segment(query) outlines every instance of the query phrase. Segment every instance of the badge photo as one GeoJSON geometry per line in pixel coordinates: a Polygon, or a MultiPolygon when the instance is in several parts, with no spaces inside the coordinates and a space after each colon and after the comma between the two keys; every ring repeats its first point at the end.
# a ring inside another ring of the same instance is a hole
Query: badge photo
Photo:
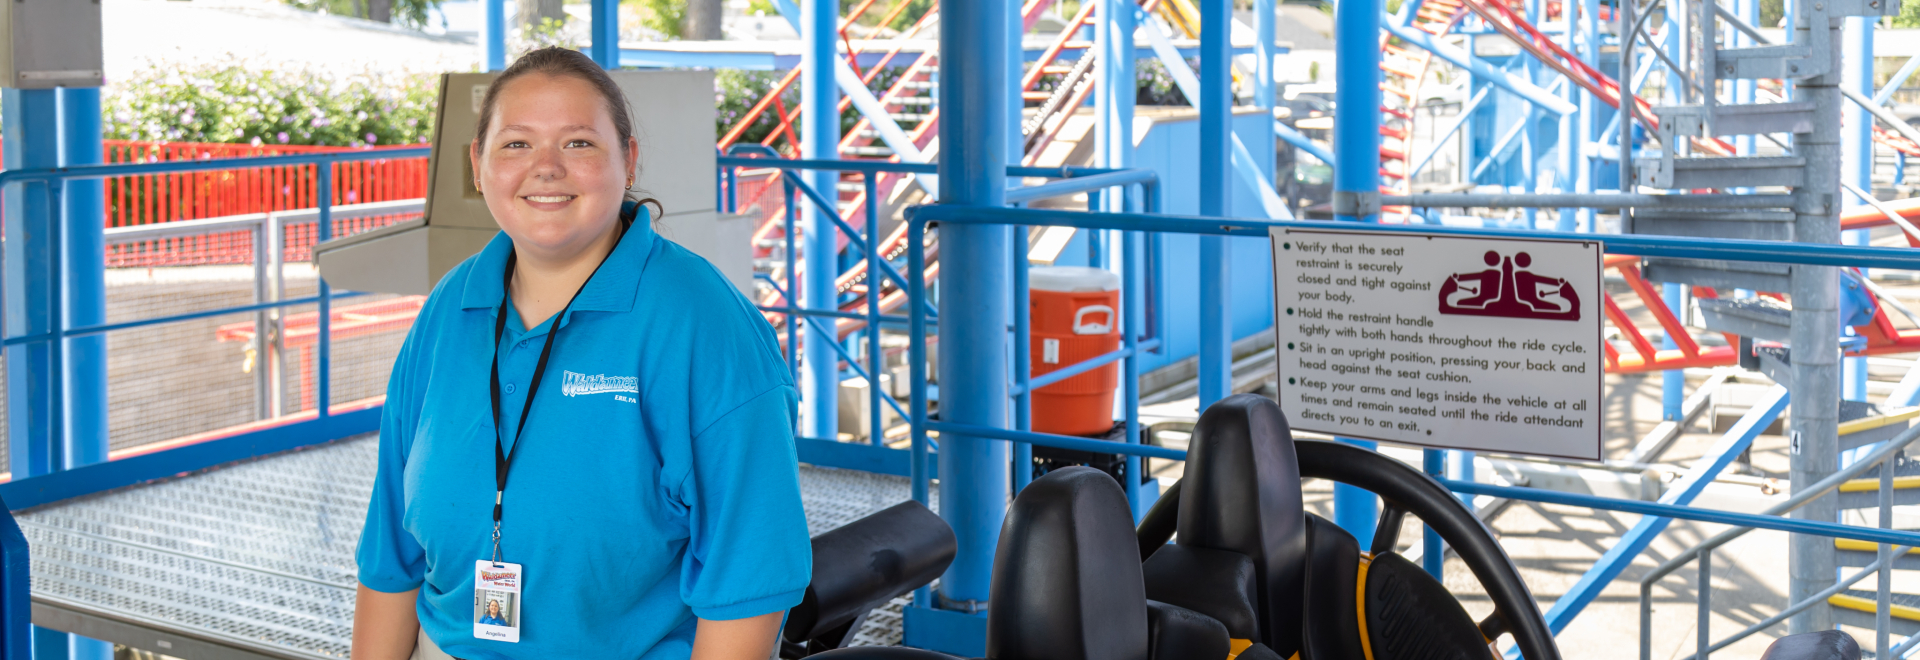
{"type": "Polygon", "coordinates": [[[521,602],[522,568],[519,564],[499,563],[479,559],[476,563],[474,595],[474,637],[481,639],[513,643],[519,641],[522,618],[521,602]]]}

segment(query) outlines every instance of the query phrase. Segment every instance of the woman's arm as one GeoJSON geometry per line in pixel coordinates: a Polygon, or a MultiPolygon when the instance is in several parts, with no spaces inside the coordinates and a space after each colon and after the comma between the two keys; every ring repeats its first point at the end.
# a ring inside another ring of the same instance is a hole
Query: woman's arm
{"type": "Polygon", "coordinates": [[[733,620],[715,620],[699,619],[690,660],[766,660],[772,656],[776,635],[784,612],[775,612],[750,618],[733,620]]]}
{"type": "Polygon", "coordinates": [[[351,648],[352,657],[362,660],[408,660],[413,654],[420,631],[416,608],[418,589],[397,593],[385,593],[360,585],[357,590],[351,648]]]}

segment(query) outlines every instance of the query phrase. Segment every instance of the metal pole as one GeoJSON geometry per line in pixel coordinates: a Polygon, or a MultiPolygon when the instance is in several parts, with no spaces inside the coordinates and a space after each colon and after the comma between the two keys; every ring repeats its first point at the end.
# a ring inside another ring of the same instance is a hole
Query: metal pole
{"type": "Polygon", "coordinates": [[[482,37],[484,62],[488,71],[500,71],[506,67],[505,32],[506,34],[504,0],[481,0],[484,14],[484,28],[482,37]]]}
{"type": "MultiPolygon", "coordinates": [[[[1380,0],[1343,0],[1335,7],[1336,55],[1336,78],[1335,151],[1340,156],[1334,168],[1333,208],[1337,220],[1377,222],[1379,210],[1380,128],[1381,84],[1379,33],[1382,9],[1380,0]]],[[[1362,547],[1370,545],[1376,522],[1376,497],[1370,492],[1342,484],[1335,484],[1335,522],[1357,538],[1362,547]]],[[[1372,450],[1373,442],[1347,441],[1358,446],[1372,450]]],[[[1206,354],[1202,352],[1202,367],[1204,371],[1206,354]]]]}
{"type": "MultiPolygon", "coordinates": [[[[1790,419],[1791,483],[1812,484],[1837,469],[1838,449],[1839,356],[1836,296],[1838,280],[1834,267],[1793,267],[1789,292],[1794,303],[1790,329],[1793,413],[1790,419]]],[[[1838,215],[1840,167],[1841,96],[1839,90],[1844,63],[1841,39],[1830,39],[1833,67],[1828,73],[1796,82],[1793,99],[1814,104],[1813,133],[1793,135],[1793,147],[1806,161],[1804,184],[1795,189],[1795,242],[1832,244],[1839,243],[1838,215]]],[[[1801,601],[1831,584],[1836,572],[1833,542],[1820,536],[1798,534],[1791,536],[1789,602],[1801,601]]],[[[1833,623],[1830,606],[1823,601],[1789,620],[1791,633],[1830,629],[1833,623]]],[[[1796,519],[1834,521],[1838,514],[1836,497],[1828,494],[1793,513],[1796,519]]],[[[1802,6],[1795,15],[1795,43],[1811,43],[1811,30],[1831,30],[1836,26],[1824,19],[1813,25],[1806,17],[1812,13],[1802,6]]]]}
{"type": "MultiPolygon", "coordinates": [[[[1580,95],[1577,126],[1578,138],[1573,147],[1579,152],[1576,162],[1575,193],[1590,194],[1594,191],[1594,159],[1588,156],[1585,150],[1587,145],[1595,139],[1599,126],[1597,99],[1590,93],[1580,95]]],[[[1585,45],[1583,53],[1586,63],[1597,71],[1600,65],[1600,36],[1598,15],[1599,5],[1598,0],[1583,0],[1580,4],[1584,19],[1580,23],[1585,45]]],[[[1598,231],[1596,220],[1596,210],[1591,208],[1580,208],[1576,221],[1578,226],[1589,232],[1598,231]]]]}
{"type": "MultiPolygon", "coordinates": [[[[1016,240],[1013,245],[1012,268],[1012,296],[1013,332],[1011,346],[1013,353],[1014,383],[1019,391],[1014,397],[1013,425],[1016,430],[1031,431],[1031,336],[1029,267],[1024,242],[1016,240]]],[[[1012,446],[1012,490],[1017,495],[1031,482],[1034,470],[1031,443],[1014,442],[1012,446]]],[[[1013,237],[1024,237],[1027,233],[1027,226],[1015,225],[1010,228],[1013,237]]]]}
{"type": "Polygon", "coordinates": [[[1707,660],[1711,644],[1710,623],[1712,587],[1711,580],[1712,571],[1711,566],[1712,550],[1700,552],[1697,561],[1696,648],[1696,659],[1707,660]]]}
{"type": "MultiPolygon", "coordinates": [[[[1142,444],[1146,443],[1139,419],[1139,397],[1140,356],[1138,342],[1143,324],[1144,287],[1141,232],[1121,232],[1123,289],[1122,314],[1123,348],[1128,351],[1123,367],[1122,384],[1127,444],[1142,444]]],[[[1123,491],[1128,500],[1134,521],[1138,524],[1148,509],[1141,493],[1147,462],[1140,456],[1128,455],[1125,460],[1123,491]]],[[[1124,188],[1118,196],[1124,201],[1128,196],[1124,188]]]]}
{"type": "MultiPolygon", "coordinates": [[[[9,335],[43,334],[54,331],[57,243],[48,240],[58,220],[49,200],[49,184],[27,183],[8,187],[4,199],[6,218],[19,220],[0,223],[0,230],[5,232],[4,246],[5,326],[9,335]]],[[[51,342],[36,342],[6,348],[8,431],[12,475],[36,476],[64,469],[58,437],[63,415],[53,399],[54,347],[51,342]]],[[[4,121],[4,169],[53,168],[60,163],[58,91],[9,89],[4,90],[4,110],[0,112],[0,121],[4,121]]]]}
{"type": "MultiPolygon", "coordinates": [[[[1015,320],[1010,343],[1014,356],[1015,378],[1020,391],[1014,402],[1014,426],[1019,430],[1031,430],[1031,360],[1028,253],[1031,248],[1027,226],[1009,226],[1010,250],[1009,257],[1012,279],[1010,310],[1015,320]]],[[[1002,84],[1007,86],[1008,96],[1002,108],[1006,114],[1009,128],[1021,126],[1024,103],[1020,100],[1024,58],[1022,38],[1026,28],[1019,5],[1013,5],[1003,16],[1008,37],[1006,65],[1007,73],[1002,84]]],[[[1033,478],[1032,445],[1028,443],[1010,443],[1011,488],[1014,495],[1020,493],[1033,478]]],[[[1005,131],[1008,162],[1023,162],[1025,138],[1017,128],[1005,131]]],[[[1095,56],[1094,51],[1088,50],[1082,56],[1095,56]]],[[[1097,11],[1096,16],[1105,17],[1105,11],[1097,11]]],[[[1101,85],[1095,92],[1102,92],[1107,88],[1101,85]]]]}
{"type": "Polygon", "coordinates": [[[867,292],[866,327],[868,370],[869,443],[878,446],[885,445],[885,426],[882,406],[883,378],[886,371],[883,355],[880,301],[883,279],[881,267],[880,245],[883,238],[879,231],[877,188],[875,181],[877,173],[869,171],[862,174],[866,246],[865,252],[867,292]]]}
{"type": "MultiPolygon", "coordinates": [[[[282,357],[284,353],[283,325],[286,314],[282,309],[268,310],[268,330],[259,342],[261,352],[258,366],[263,366],[267,385],[265,392],[268,418],[284,415],[284,393],[285,381],[282,357]]],[[[267,301],[277,301],[285,299],[284,275],[285,221],[277,215],[270,213],[263,229],[267,275],[267,301]]]]}
{"type": "MultiPolygon", "coordinates": [[[[1012,4],[1006,0],[973,0],[944,5],[939,28],[942,70],[937,99],[943,115],[939,128],[939,186],[941,203],[986,207],[1004,206],[1009,125],[1005,18],[1012,4]]],[[[1008,426],[1008,367],[1005,354],[1009,309],[1011,237],[1006,226],[947,224],[941,226],[941,260],[947,264],[965,264],[939,270],[939,373],[941,421],[1001,428],[1008,426]]],[[[976,612],[987,604],[992,560],[1008,497],[1008,448],[999,440],[943,433],[939,440],[940,514],[953,528],[958,541],[957,554],[940,582],[940,606],[976,612]]]]}
{"type": "MultiPolygon", "coordinates": [[[[1632,163],[1635,105],[1629,98],[1617,111],[1618,115],[1616,136],[1619,189],[1623,194],[1634,191],[1632,163]]],[[[1619,38],[1619,68],[1616,79],[1624,90],[1633,90],[1633,61],[1634,39],[1628,36],[1619,38]]],[[[1636,0],[1617,0],[1615,4],[1616,35],[1628,35],[1634,23],[1636,0]]],[[[1619,212],[1621,232],[1631,232],[1631,209],[1621,208],[1619,212]]]]}
{"type": "MultiPolygon", "coordinates": [[[[1096,100],[1100,121],[1096,124],[1097,138],[1097,163],[1106,168],[1125,168],[1133,166],[1132,130],[1136,93],[1133,34],[1135,30],[1134,12],[1135,4],[1132,0],[1102,0],[1104,4],[1098,9],[1100,57],[1095,63],[1100,77],[1096,100]]],[[[1110,205],[1103,210],[1119,210],[1119,205],[1110,205]]]]}
{"type": "MultiPolygon", "coordinates": [[[[1679,421],[1683,415],[1683,405],[1685,397],[1685,375],[1683,370],[1677,369],[1662,370],[1662,387],[1663,421],[1679,421]]],[[[1685,310],[1683,285],[1675,283],[1664,283],[1662,295],[1664,303],[1669,310],[1685,310]]],[[[1668,335],[1663,338],[1661,349],[1674,349],[1678,347],[1674,337],[1668,335]]]]}
{"type": "MultiPolygon", "coordinates": [[[[1199,124],[1199,213],[1208,216],[1231,216],[1231,133],[1230,40],[1231,0],[1199,0],[1201,22],[1199,124]]],[[[1200,333],[1198,355],[1198,403],[1201,410],[1231,394],[1231,318],[1229,309],[1231,266],[1229,246],[1224,236],[1201,236],[1199,240],[1200,333]]]]}
{"type": "MultiPolygon", "coordinates": [[[[1258,60],[1254,72],[1254,103],[1261,109],[1263,120],[1256,122],[1258,126],[1251,140],[1243,140],[1257,161],[1256,165],[1267,177],[1268,181],[1274,181],[1277,174],[1275,167],[1275,133],[1272,110],[1275,106],[1274,71],[1276,32],[1276,13],[1275,0],[1254,0],[1253,7],[1256,42],[1254,52],[1258,60]]],[[[1411,12],[1418,8],[1408,5],[1404,10],[1411,12]]]]}
{"type": "MultiPolygon", "coordinates": [[[[834,0],[805,0],[802,4],[802,25],[805,47],[802,53],[802,148],[805,159],[837,159],[840,132],[838,105],[839,91],[834,76],[837,55],[835,49],[839,3],[834,0]]],[[[837,439],[838,360],[832,345],[838,339],[816,326],[807,331],[802,346],[802,422],[805,436],[831,441],[837,439]]],[[[839,273],[836,227],[827,215],[840,212],[835,208],[821,208],[811,203],[803,218],[805,272],[799,297],[808,308],[829,310],[837,308],[835,280],[839,273]]],[[[806,183],[828,199],[837,199],[838,171],[816,170],[804,175],[806,183]]]]}
{"type": "Polygon", "coordinates": [[[591,42],[590,49],[593,59],[605,69],[619,69],[619,0],[591,0],[590,6],[591,18],[591,42]]]}
{"type": "MultiPolygon", "coordinates": [[[[1444,549],[1442,540],[1433,528],[1423,525],[1422,548],[1422,561],[1423,569],[1437,580],[1444,580],[1444,549]]],[[[1424,473],[1437,479],[1446,477],[1446,450],[1426,449],[1422,451],[1424,473]]]]}
{"type": "MultiPolygon", "coordinates": [[[[317,339],[314,353],[316,361],[314,391],[317,418],[324,419],[330,415],[331,399],[331,366],[332,352],[330,287],[323,278],[317,278],[317,339]]],[[[316,196],[317,217],[314,243],[318,244],[331,239],[331,219],[333,199],[333,170],[336,162],[328,160],[316,164],[316,196]]]]}
{"type": "MultiPolygon", "coordinates": [[[[65,237],[61,258],[65,265],[56,276],[64,278],[65,317],[57,322],[63,328],[106,323],[106,292],[104,280],[104,183],[97,179],[82,179],[64,183],[64,204],[65,220],[54,218],[60,230],[52,235],[65,237]]],[[[62,464],[69,468],[107,461],[111,438],[108,413],[107,336],[101,334],[64,340],[65,420],[62,464]]],[[[95,165],[102,162],[100,88],[70,88],[60,89],[61,159],[64,166],[95,165]]],[[[70,651],[66,655],[74,660],[110,660],[113,656],[113,644],[77,635],[67,635],[70,651]]],[[[52,183],[57,193],[62,183],[52,183]]]]}
{"type": "MultiPolygon", "coordinates": [[[[1871,194],[1874,189],[1872,178],[1873,162],[1873,144],[1871,131],[1874,120],[1865,110],[1853,104],[1842,104],[1842,179],[1871,194]]],[[[1868,97],[1875,95],[1872,54],[1875,19],[1864,17],[1847,17],[1843,22],[1842,48],[1847,58],[1841,72],[1842,86],[1868,97]]],[[[1844,399],[1854,401],[1866,401],[1867,371],[1866,357],[1844,358],[1842,383],[1844,399]]],[[[1855,230],[1843,233],[1843,243],[1851,245],[1869,245],[1869,230],[1855,230]]],[[[1843,208],[1864,204],[1852,196],[1840,195],[1843,208]]],[[[1849,328],[1841,331],[1845,334],[1853,334],[1849,328]]]]}
{"type": "MultiPolygon", "coordinates": [[[[1890,647],[1891,581],[1893,565],[1893,546],[1882,543],[1877,545],[1877,558],[1880,565],[1877,578],[1875,638],[1875,658],[1893,657],[1888,652],[1890,647]]],[[[1883,529],[1891,529],[1893,478],[1893,462],[1880,464],[1879,490],[1877,494],[1877,526],[1883,529]]],[[[1703,653],[1701,659],[1706,659],[1703,653]]]]}
{"type": "MultiPolygon", "coordinates": [[[[69,326],[89,326],[106,323],[106,290],[104,280],[104,183],[98,179],[79,179],[66,184],[66,206],[67,320],[69,326]]],[[[108,420],[107,339],[103,334],[67,340],[67,430],[66,466],[75,467],[106,461],[111,433],[108,420]]],[[[99,88],[69,88],[61,90],[64,162],[66,166],[95,165],[103,161],[99,88]]]]}

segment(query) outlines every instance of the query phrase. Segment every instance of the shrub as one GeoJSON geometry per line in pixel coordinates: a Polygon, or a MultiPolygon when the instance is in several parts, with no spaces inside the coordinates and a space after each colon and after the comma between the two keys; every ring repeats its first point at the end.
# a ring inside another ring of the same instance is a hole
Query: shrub
{"type": "Polygon", "coordinates": [[[350,146],[426,143],[430,138],[438,77],[432,74],[367,70],[346,73],[298,64],[268,64],[236,60],[184,64],[149,61],[126,80],[113,81],[103,93],[104,133],[106,138],[128,140],[350,146]]]}

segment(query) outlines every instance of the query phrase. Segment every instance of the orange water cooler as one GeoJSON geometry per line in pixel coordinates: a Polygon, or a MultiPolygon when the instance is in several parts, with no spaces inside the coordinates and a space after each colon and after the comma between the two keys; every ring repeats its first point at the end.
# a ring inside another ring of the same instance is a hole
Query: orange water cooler
{"type": "MultiPolygon", "coordinates": [[[[1034,267],[1029,270],[1030,356],[1032,378],[1118,350],[1122,342],[1119,308],[1120,277],[1108,270],[1084,267],[1034,267]]],[[[1087,436],[1107,433],[1113,426],[1113,402],[1120,364],[1116,361],[1033,391],[1031,425],[1034,432],[1087,436]]]]}

